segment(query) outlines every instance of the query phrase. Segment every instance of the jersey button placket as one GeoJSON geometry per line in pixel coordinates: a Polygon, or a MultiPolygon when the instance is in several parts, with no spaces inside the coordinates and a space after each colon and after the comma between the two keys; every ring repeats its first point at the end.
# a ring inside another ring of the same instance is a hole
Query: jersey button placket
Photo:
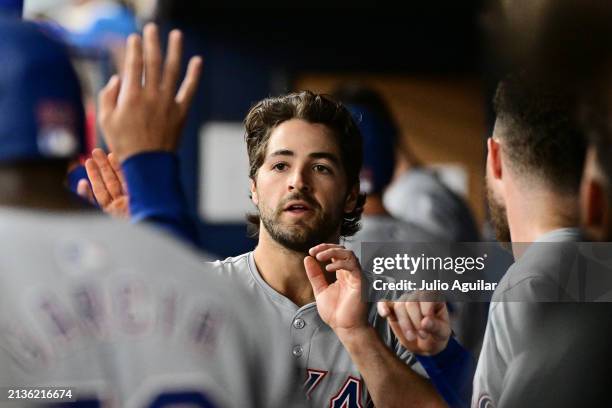
{"type": "Polygon", "coordinates": [[[309,347],[308,342],[309,333],[305,328],[307,325],[306,320],[299,311],[294,317],[292,321],[291,326],[292,338],[294,342],[294,345],[291,352],[294,358],[298,359],[305,355],[308,347],[309,347]]]}
{"type": "Polygon", "coordinates": [[[305,327],[306,323],[304,319],[297,317],[293,322],[293,327],[297,329],[302,329],[305,327]]]}
{"type": "MultiPolygon", "coordinates": [[[[300,318],[301,317],[296,317],[293,321],[292,325],[295,329],[299,330],[304,328],[306,323],[305,323],[304,319],[300,318]]],[[[301,357],[303,354],[304,350],[302,346],[300,345],[295,345],[292,350],[292,355],[297,358],[301,357]]],[[[299,335],[295,337],[301,337],[299,335]]]]}
{"type": "Polygon", "coordinates": [[[293,356],[294,356],[297,358],[301,357],[303,353],[303,348],[301,345],[297,345],[293,347],[292,352],[293,356]]]}

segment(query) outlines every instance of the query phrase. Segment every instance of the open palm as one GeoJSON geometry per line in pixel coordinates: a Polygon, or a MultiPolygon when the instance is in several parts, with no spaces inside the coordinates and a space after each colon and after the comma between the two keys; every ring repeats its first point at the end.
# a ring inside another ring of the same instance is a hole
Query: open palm
{"type": "Polygon", "coordinates": [[[102,149],[96,148],[92,153],[92,157],[85,162],[85,166],[89,180],[89,182],[84,179],[80,180],[77,189],[78,194],[94,203],[98,203],[105,213],[118,218],[129,218],[130,214],[129,209],[129,195],[127,189],[127,185],[120,166],[113,153],[107,155],[102,149]]]}

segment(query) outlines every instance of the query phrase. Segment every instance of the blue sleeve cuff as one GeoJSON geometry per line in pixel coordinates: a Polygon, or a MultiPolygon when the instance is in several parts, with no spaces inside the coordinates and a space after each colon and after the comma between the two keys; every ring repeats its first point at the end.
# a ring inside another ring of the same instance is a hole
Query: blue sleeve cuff
{"type": "Polygon", "coordinates": [[[471,399],[473,377],[475,370],[475,363],[470,353],[460,345],[454,337],[451,337],[446,348],[439,353],[433,356],[424,356],[416,355],[417,359],[427,372],[433,384],[448,404],[452,407],[468,407],[471,399]]]}
{"type": "Polygon", "coordinates": [[[166,230],[172,234],[195,245],[199,244],[195,218],[189,214],[186,201],[181,188],[179,173],[179,163],[176,155],[168,152],[147,152],[131,156],[122,163],[122,167],[129,190],[130,200],[130,213],[132,222],[149,221],[166,230]]]}
{"type": "Polygon", "coordinates": [[[137,222],[160,214],[174,215],[184,209],[182,202],[183,198],[180,190],[178,160],[174,154],[165,152],[148,152],[131,156],[122,163],[122,167],[129,190],[130,200],[130,212],[132,221],[137,222]]]}
{"type": "Polygon", "coordinates": [[[455,361],[463,359],[466,353],[470,353],[462,347],[455,337],[451,336],[446,348],[436,355],[430,356],[424,356],[418,355],[416,356],[422,366],[441,367],[446,367],[452,365],[455,361]]]}

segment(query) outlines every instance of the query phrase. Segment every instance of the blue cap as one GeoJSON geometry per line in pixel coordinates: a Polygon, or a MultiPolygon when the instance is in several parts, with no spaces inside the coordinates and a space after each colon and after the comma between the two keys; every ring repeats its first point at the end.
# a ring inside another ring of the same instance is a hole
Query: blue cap
{"type": "Polygon", "coordinates": [[[361,105],[348,104],[347,107],[353,116],[361,132],[363,139],[363,163],[360,175],[360,180],[361,192],[367,194],[381,193],[392,179],[395,167],[395,147],[397,135],[396,129],[393,123],[389,123],[371,110],[361,105]]]}
{"type": "Polygon", "coordinates": [[[23,13],[23,0],[0,0],[0,15],[11,17],[15,17],[20,18],[23,13]]]}
{"type": "Polygon", "coordinates": [[[40,26],[14,19],[0,18],[0,109],[0,161],[71,158],[82,152],[85,146],[85,118],[79,81],[65,47],[44,32],[40,26]]]}

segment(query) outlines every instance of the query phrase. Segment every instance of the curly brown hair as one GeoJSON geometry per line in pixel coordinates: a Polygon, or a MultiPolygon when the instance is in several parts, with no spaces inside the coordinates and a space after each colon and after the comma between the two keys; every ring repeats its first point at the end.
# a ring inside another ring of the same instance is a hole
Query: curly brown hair
{"type": "MultiPolygon", "coordinates": [[[[256,179],[257,172],[264,162],[268,142],[273,129],[280,124],[291,119],[301,119],[311,123],[322,124],[332,131],[340,149],[341,162],[347,176],[347,195],[352,187],[359,187],[359,175],[362,164],[362,136],[350,112],[340,103],[326,95],[314,93],[310,91],[302,91],[281,96],[267,98],[255,104],[248,113],[244,121],[246,130],[245,136],[249,160],[249,176],[252,180],[256,179]]],[[[359,223],[365,202],[365,194],[359,194],[355,208],[352,212],[344,214],[339,235],[346,237],[354,235],[360,228],[359,223]]],[[[247,214],[250,235],[254,236],[258,235],[260,218],[258,214],[247,214]]]]}

